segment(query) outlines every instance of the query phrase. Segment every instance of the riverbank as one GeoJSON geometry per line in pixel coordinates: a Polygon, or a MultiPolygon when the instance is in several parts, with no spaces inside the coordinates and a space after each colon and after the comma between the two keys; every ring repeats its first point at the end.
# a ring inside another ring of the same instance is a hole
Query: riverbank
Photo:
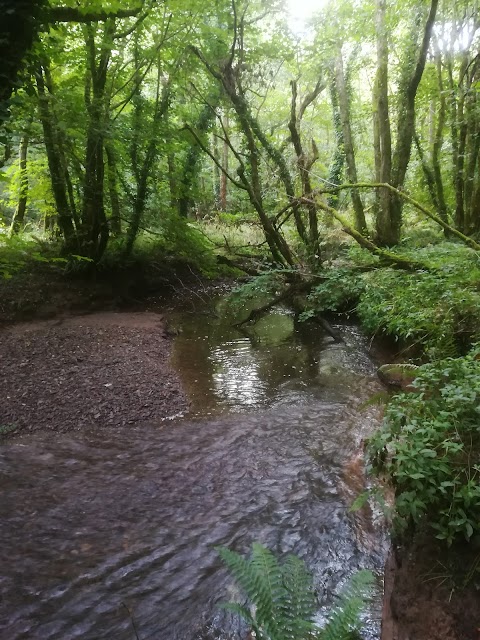
{"type": "Polygon", "coordinates": [[[188,403],[178,377],[169,362],[170,342],[162,316],[151,312],[106,313],[95,314],[16,324],[1,331],[0,354],[2,373],[0,380],[0,395],[3,399],[0,411],[0,429],[3,435],[25,435],[40,430],[59,432],[79,431],[85,427],[93,428],[130,426],[162,420],[186,410],[188,403]]]}
{"type": "MultiPolygon", "coordinates": [[[[154,309],[156,305],[124,298],[113,285],[95,284],[51,278],[46,282],[39,276],[30,280],[3,283],[11,295],[2,297],[3,308],[10,299],[9,313],[2,321],[16,322],[0,333],[0,355],[3,365],[0,392],[7,401],[2,404],[0,421],[4,435],[27,441],[34,431],[75,432],[87,427],[101,430],[103,426],[118,428],[153,423],[186,410],[188,403],[177,376],[169,361],[170,339],[162,316],[158,313],[129,311],[121,313],[112,310],[125,306],[154,309]],[[21,304],[14,306],[15,293],[20,293],[21,304]],[[70,315],[86,311],[96,312],[85,315],[70,315]],[[31,318],[27,324],[18,321],[31,318]]],[[[385,625],[383,640],[478,640],[480,601],[474,584],[467,592],[456,590],[442,572],[443,555],[436,556],[418,545],[401,553],[403,561],[394,567],[391,588],[387,595],[391,621],[390,636],[385,625]]],[[[196,291],[191,297],[198,300],[199,282],[196,291]]],[[[192,379],[198,387],[197,375],[192,373],[192,379]]],[[[183,293],[189,296],[187,287],[183,293]]]]}
{"type": "Polygon", "coordinates": [[[449,550],[437,543],[433,542],[431,536],[419,535],[408,545],[391,552],[385,570],[385,595],[382,634],[382,640],[478,640],[480,625],[480,593],[478,579],[478,571],[479,555],[478,550],[465,545],[449,550]]]}

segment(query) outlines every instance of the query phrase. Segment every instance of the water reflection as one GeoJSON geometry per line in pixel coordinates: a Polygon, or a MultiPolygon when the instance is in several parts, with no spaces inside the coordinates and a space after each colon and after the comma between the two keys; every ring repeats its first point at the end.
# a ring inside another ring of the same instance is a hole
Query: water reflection
{"type": "Polygon", "coordinates": [[[246,338],[235,341],[226,342],[221,347],[213,348],[210,358],[213,364],[212,387],[213,392],[223,404],[231,405],[246,408],[265,403],[267,396],[266,385],[260,374],[258,361],[251,350],[250,340],[246,338]]]}
{"type": "Polygon", "coordinates": [[[278,310],[259,321],[254,327],[238,330],[227,319],[222,321],[216,315],[204,316],[199,323],[197,315],[172,315],[172,322],[181,332],[175,343],[174,362],[180,371],[193,403],[193,415],[202,415],[221,412],[227,410],[237,412],[268,406],[305,402],[307,396],[324,401],[335,400],[351,390],[352,386],[364,384],[366,378],[370,379],[375,376],[375,367],[367,355],[367,343],[357,327],[339,326],[345,341],[337,344],[317,326],[296,322],[292,314],[284,310],[278,310]],[[193,354],[191,347],[193,343],[197,346],[193,354]]]}

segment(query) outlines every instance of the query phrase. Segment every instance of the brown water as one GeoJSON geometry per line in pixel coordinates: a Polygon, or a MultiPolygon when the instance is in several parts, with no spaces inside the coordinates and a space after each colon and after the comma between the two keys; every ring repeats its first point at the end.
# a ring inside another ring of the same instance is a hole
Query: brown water
{"type": "MultiPolygon", "coordinates": [[[[316,329],[295,328],[289,314],[277,313],[264,320],[250,336],[243,335],[205,314],[173,316],[173,322],[184,326],[175,346],[174,360],[194,403],[191,415],[144,427],[60,437],[35,436],[29,443],[5,444],[0,449],[0,477],[2,496],[0,507],[0,638],[6,640],[135,639],[180,640],[245,637],[237,622],[218,611],[216,604],[237,595],[214,550],[220,544],[245,552],[255,540],[263,543],[279,554],[293,552],[303,557],[314,573],[320,606],[330,602],[333,594],[358,567],[381,569],[386,551],[380,525],[373,522],[370,513],[350,514],[347,507],[363,485],[359,452],[362,440],[377,424],[373,408],[359,413],[358,404],[379,388],[364,340],[354,327],[343,327],[346,343],[338,346],[316,329]]],[[[365,638],[377,638],[376,607],[366,624],[365,638]]]]}

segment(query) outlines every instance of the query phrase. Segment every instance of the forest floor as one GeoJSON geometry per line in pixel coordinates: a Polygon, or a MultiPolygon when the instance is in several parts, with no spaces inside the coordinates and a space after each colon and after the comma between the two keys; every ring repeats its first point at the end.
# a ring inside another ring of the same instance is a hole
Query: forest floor
{"type": "MultiPolygon", "coordinates": [[[[166,418],[187,410],[188,403],[178,378],[169,363],[170,340],[163,317],[157,312],[176,298],[174,286],[163,297],[156,295],[152,303],[143,295],[137,300],[135,282],[89,282],[65,279],[37,269],[34,273],[0,281],[0,398],[0,437],[28,438],[30,433],[40,430],[52,432],[78,431],[87,426],[127,427],[166,418]]],[[[393,562],[387,567],[386,604],[382,640],[480,640],[480,586],[472,581],[466,590],[456,589],[445,555],[431,540],[429,544],[419,542],[399,554],[400,562],[393,562]]],[[[478,551],[464,559],[466,571],[480,561],[478,551]]],[[[199,295],[200,288],[197,281],[195,294],[186,287],[187,295],[199,295]]]]}

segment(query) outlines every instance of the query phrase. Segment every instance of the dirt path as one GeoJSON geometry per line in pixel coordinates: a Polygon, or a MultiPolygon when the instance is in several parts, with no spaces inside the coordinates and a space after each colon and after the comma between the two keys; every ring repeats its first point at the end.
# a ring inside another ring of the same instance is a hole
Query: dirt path
{"type": "Polygon", "coordinates": [[[162,316],[152,313],[97,313],[89,315],[15,325],[0,331],[0,433],[30,433],[41,429],[62,432],[80,430],[85,427],[115,427],[157,421],[185,410],[188,404],[177,376],[169,364],[170,346],[162,316]]]}

